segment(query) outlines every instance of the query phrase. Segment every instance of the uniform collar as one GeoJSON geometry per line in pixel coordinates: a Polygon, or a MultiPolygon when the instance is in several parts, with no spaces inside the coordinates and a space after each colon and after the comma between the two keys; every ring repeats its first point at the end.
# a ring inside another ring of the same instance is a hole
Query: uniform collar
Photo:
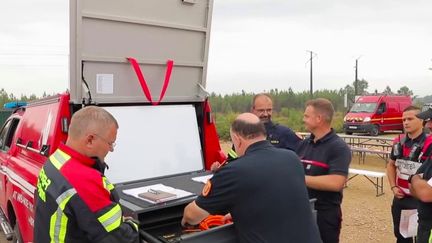
{"type": "Polygon", "coordinates": [[[66,145],[61,143],[58,148],[75,159],[81,163],[82,163],[89,166],[93,166],[95,163],[95,161],[91,158],[82,154],[77,151],[66,145]]]}
{"type": "Polygon", "coordinates": [[[404,136],[406,137],[406,141],[419,142],[420,142],[424,139],[425,139],[427,135],[426,134],[425,132],[422,132],[420,135],[413,139],[409,137],[407,136],[409,135],[404,136]]]}
{"type": "Polygon", "coordinates": [[[247,154],[254,151],[262,148],[273,147],[273,146],[270,142],[266,140],[261,140],[263,141],[259,141],[252,144],[247,148],[245,154],[247,154]]]}
{"type": "Polygon", "coordinates": [[[270,119],[268,122],[264,123],[265,129],[267,130],[276,126],[276,124],[274,124],[270,119]]]}
{"type": "Polygon", "coordinates": [[[310,135],[309,139],[309,143],[316,144],[323,143],[331,139],[336,136],[336,134],[333,129],[332,127],[330,131],[330,133],[329,131],[326,135],[319,139],[315,142],[314,141],[315,135],[313,134],[310,135]]]}

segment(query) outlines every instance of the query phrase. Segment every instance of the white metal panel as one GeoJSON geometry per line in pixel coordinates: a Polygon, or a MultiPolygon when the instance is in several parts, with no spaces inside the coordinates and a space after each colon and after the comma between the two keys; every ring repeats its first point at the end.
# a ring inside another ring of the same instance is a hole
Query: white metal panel
{"type": "Polygon", "coordinates": [[[177,105],[173,106],[163,105],[158,106],[141,106],[103,107],[108,111],[117,119],[119,126],[115,150],[107,156],[106,161],[110,168],[107,172],[107,177],[114,183],[133,181],[202,170],[204,167],[195,109],[192,105],[177,105]]]}

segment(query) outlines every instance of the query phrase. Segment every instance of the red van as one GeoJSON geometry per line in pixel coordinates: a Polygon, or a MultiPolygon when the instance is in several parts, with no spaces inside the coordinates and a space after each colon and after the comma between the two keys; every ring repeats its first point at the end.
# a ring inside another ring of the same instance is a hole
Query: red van
{"type": "Polygon", "coordinates": [[[343,128],[345,133],[349,135],[353,133],[367,133],[372,136],[376,136],[385,131],[394,130],[399,130],[403,131],[402,114],[404,109],[412,104],[411,96],[404,96],[378,95],[376,96],[360,96],[349,112],[344,118],[344,123],[343,128]]]}

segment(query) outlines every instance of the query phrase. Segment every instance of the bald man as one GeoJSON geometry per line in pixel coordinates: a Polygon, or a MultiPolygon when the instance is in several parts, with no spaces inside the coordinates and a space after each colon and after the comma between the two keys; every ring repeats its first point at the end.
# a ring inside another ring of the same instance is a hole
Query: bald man
{"type": "Polygon", "coordinates": [[[58,149],[52,154],[44,165],[39,174],[37,186],[34,231],[34,241],[38,243],[55,242],[59,243],[72,242],[91,243],[95,242],[104,243],[138,243],[138,226],[130,219],[123,219],[118,196],[114,188],[104,175],[105,165],[104,160],[106,155],[114,150],[118,127],[117,122],[113,116],[102,108],[91,106],[77,111],[72,117],[66,144],[60,144],[58,149]]]}
{"type": "Polygon", "coordinates": [[[235,148],[239,156],[235,163],[230,163],[220,168],[209,181],[204,188],[202,194],[185,208],[182,224],[196,225],[211,214],[224,214],[229,213],[234,222],[239,243],[257,242],[277,243],[282,242],[297,242],[308,243],[321,242],[317,226],[313,218],[308,198],[303,169],[300,161],[293,151],[274,147],[266,138],[265,127],[258,117],[250,113],[245,113],[238,116],[231,126],[230,134],[235,148]]]}

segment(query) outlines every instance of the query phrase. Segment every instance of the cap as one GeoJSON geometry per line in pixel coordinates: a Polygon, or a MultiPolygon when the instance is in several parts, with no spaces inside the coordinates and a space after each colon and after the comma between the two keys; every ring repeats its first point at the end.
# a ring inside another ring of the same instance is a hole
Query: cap
{"type": "Polygon", "coordinates": [[[416,116],[421,119],[427,121],[431,119],[432,119],[432,108],[429,108],[429,109],[418,114],[416,116]]]}

